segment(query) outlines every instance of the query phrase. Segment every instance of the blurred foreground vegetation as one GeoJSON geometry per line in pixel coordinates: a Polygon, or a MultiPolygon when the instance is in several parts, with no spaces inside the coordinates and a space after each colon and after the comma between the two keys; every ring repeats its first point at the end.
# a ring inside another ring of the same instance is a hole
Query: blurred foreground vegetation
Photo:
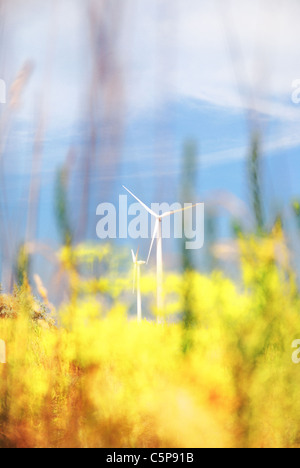
{"type": "MultiPolygon", "coordinates": [[[[204,276],[191,270],[179,275],[165,275],[166,320],[164,324],[156,324],[154,320],[145,320],[140,324],[130,315],[125,297],[131,289],[131,275],[110,283],[108,270],[103,278],[82,280],[78,264],[98,260],[103,263],[112,256],[109,248],[65,247],[60,255],[70,279],[70,297],[57,312],[49,303],[46,289],[39,283],[39,300],[33,298],[27,278],[12,296],[0,296],[0,337],[7,343],[7,364],[0,366],[0,447],[169,447],[299,447],[300,403],[297,395],[300,382],[300,370],[292,361],[292,343],[300,328],[299,306],[300,299],[294,276],[289,264],[289,255],[281,228],[277,226],[269,237],[239,238],[243,283],[239,288],[220,273],[204,276]],[[190,321],[182,320],[188,302],[190,321]]],[[[151,275],[142,274],[143,305],[151,308],[154,302],[155,278],[151,275]]]]}

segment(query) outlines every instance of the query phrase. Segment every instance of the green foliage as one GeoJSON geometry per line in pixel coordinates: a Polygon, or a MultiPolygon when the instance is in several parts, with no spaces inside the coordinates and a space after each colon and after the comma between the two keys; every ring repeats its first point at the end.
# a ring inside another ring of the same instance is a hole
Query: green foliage
{"type": "Polygon", "coordinates": [[[252,139],[251,152],[249,157],[248,170],[248,175],[250,186],[252,202],[253,211],[256,222],[256,229],[258,234],[262,234],[264,230],[265,226],[264,220],[261,187],[261,163],[260,142],[260,138],[258,134],[254,134],[252,139]]]}
{"type": "MultiPolygon", "coordinates": [[[[60,327],[46,327],[36,314],[40,309],[26,284],[12,296],[0,296],[0,310],[13,311],[13,320],[8,312],[0,323],[0,336],[7,344],[7,365],[0,366],[0,447],[167,447],[171,448],[198,447],[299,447],[300,407],[298,396],[300,381],[299,369],[292,361],[292,341],[300,336],[300,301],[294,274],[290,269],[289,254],[280,223],[278,222],[269,236],[240,238],[239,244],[243,281],[239,288],[221,273],[216,272],[209,276],[191,270],[182,275],[166,274],[164,287],[166,323],[160,325],[144,319],[140,324],[129,316],[128,299],[132,286],[131,277],[113,276],[117,262],[109,246],[99,249],[92,246],[65,247],[59,256],[71,281],[74,295],[58,311],[60,327]],[[105,267],[107,272],[102,277],[86,279],[80,276],[83,264],[94,261],[105,267]],[[187,308],[191,311],[191,321],[184,312],[187,308]]],[[[144,302],[155,302],[155,277],[150,273],[143,275],[141,285],[144,302]]]]}
{"type": "Polygon", "coordinates": [[[21,245],[21,246],[18,251],[15,272],[16,270],[16,276],[17,284],[20,286],[25,282],[29,275],[30,263],[30,258],[27,249],[25,245],[21,245]]]}
{"type": "Polygon", "coordinates": [[[300,229],[300,204],[299,200],[294,200],[292,204],[292,208],[296,219],[298,228],[300,229]]]}
{"type": "MultiPolygon", "coordinates": [[[[182,204],[188,203],[192,203],[195,199],[196,188],[197,182],[197,177],[199,169],[198,154],[198,149],[196,143],[192,140],[186,142],[183,153],[183,164],[181,180],[181,198],[182,204]]],[[[191,251],[185,248],[185,240],[181,243],[182,251],[182,265],[184,271],[194,269],[195,265],[193,260],[191,251]]]]}
{"type": "Polygon", "coordinates": [[[71,245],[72,241],[72,233],[69,219],[68,215],[67,198],[67,172],[65,168],[58,171],[55,190],[55,213],[57,221],[58,228],[62,237],[62,241],[64,245],[71,245]]]}

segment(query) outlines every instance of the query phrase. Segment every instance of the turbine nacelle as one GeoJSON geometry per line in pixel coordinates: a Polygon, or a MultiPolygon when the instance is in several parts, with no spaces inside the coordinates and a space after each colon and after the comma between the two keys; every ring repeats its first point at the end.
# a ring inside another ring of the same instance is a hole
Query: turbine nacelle
{"type": "MultiPolygon", "coordinates": [[[[133,286],[133,294],[135,291],[135,286],[139,279],[138,271],[142,265],[144,265],[147,263],[144,261],[138,260],[138,259],[139,247],[135,255],[133,250],[131,250],[132,258],[134,266],[133,286]]],[[[139,284],[138,287],[139,289],[139,284]]]]}
{"type": "Polygon", "coordinates": [[[136,254],[134,254],[133,250],[131,250],[133,263],[136,265],[143,265],[147,263],[144,261],[138,260],[138,257],[139,247],[136,254]]]}

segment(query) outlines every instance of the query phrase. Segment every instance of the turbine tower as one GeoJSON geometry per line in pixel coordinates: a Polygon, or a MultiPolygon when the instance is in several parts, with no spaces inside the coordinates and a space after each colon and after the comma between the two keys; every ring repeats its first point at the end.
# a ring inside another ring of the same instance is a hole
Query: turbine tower
{"type": "Polygon", "coordinates": [[[137,288],[137,321],[140,322],[142,321],[142,313],[141,300],[140,279],[140,267],[146,263],[145,261],[139,261],[138,258],[138,254],[139,250],[138,248],[136,255],[134,254],[133,250],[131,250],[133,263],[134,265],[133,287],[133,294],[135,291],[135,284],[137,288]]]}

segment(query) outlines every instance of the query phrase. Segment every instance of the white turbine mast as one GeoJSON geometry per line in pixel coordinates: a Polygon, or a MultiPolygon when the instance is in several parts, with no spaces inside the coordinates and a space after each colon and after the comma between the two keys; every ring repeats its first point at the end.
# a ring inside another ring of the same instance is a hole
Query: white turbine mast
{"type": "Polygon", "coordinates": [[[140,272],[141,266],[145,264],[147,262],[143,261],[139,261],[138,259],[139,247],[136,254],[134,254],[133,250],[131,250],[132,258],[134,266],[133,285],[133,294],[135,291],[135,287],[136,285],[137,293],[137,321],[140,322],[142,321],[142,310],[141,299],[140,278],[140,272]]]}

